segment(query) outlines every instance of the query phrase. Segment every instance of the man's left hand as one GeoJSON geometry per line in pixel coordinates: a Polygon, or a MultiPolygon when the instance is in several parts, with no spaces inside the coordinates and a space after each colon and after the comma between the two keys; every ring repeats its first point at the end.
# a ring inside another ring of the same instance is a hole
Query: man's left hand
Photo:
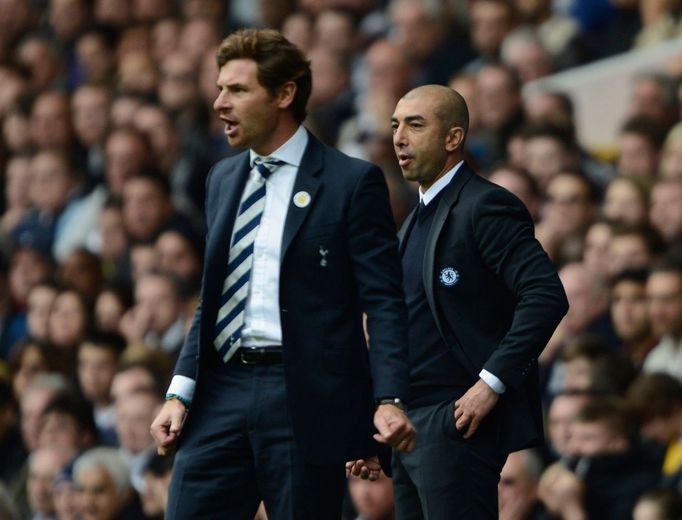
{"type": "Polygon", "coordinates": [[[359,477],[364,480],[376,481],[379,477],[382,469],[378,457],[374,456],[366,459],[360,459],[346,462],[345,469],[346,467],[346,477],[353,476],[359,477]]]}
{"type": "Polygon", "coordinates": [[[464,430],[463,438],[469,439],[476,431],[481,421],[493,408],[499,399],[499,395],[483,380],[479,379],[460,399],[455,402],[455,408],[454,413],[455,425],[458,430],[464,430]]]}

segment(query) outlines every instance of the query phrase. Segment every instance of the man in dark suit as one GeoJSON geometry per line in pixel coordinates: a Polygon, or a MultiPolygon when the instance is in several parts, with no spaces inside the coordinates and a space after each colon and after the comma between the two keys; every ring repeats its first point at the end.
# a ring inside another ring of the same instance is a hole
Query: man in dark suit
{"type": "Polygon", "coordinates": [[[536,359],[567,309],[566,297],[554,268],[533,235],[533,223],[522,202],[509,192],[477,176],[463,160],[463,144],[467,133],[468,113],[464,99],[452,89],[431,84],[412,90],[398,102],[392,119],[394,147],[405,179],[419,183],[420,205],[407,219],[399,234],[409,318],[410,380],[410,405],[408,413],[419,433],[419,441],[412,453],[394,453],[393,471],[397,518],[435,520],[497,518],[497,484],[507,453],[541,443],[543,435],[536,359]]]}
{"type": "Polygon", "coordinates": [[[271,520],[339,519],[345,482],[344,463],[377,453],[373,437],[400,450],[410,450],[416,434],[401,406],[407,392],[409,370],[406,337],[406,316],[397,246],[384,178],[377,167],[348,157],[320,143],[301,126],[311,85],[310,66],[299,50],[274,30],[241,30],[224,39],[217,53],[219,94],[213,106],[225,124],[225,133],[231,146],[249,150],[215,164],[207,181],[207,238],[201,301],[177,364],[164,406],[151,427],[161,453],[178,444],[168,506],[168,518],[209,518],[252,519],[261,499],[271,520]],[[363,310],[367,315],[371,346],[368,352],[363,333],[363,310]]]}

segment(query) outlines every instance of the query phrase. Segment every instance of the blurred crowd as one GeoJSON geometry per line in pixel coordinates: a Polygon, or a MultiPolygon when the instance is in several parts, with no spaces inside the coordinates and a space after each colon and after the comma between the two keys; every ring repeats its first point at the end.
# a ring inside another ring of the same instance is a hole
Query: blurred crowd
{"type": "MultiPolygon", "coordinates": [[[[417,202],[416,188],[403,180],[393,152],[390,118],[398,98],[412,87],[427,83],[447,84],[465,96],[472,117],[466,148],[470,163],[483,175],[518,195],[534,218],[537,236],[558,269],[572,307],[540,358],[548,437],[547,450],[512,453],[503,471],[499,487],[501,519],[629,519],[682,519],[682,73],[682,53],[662,68],[641,70],[629,85],[613,85],[630,92],[611,151],[586,149],[576,129],[572,99],[565,92],[540,90],[524,96],[523,85],[545,76],[682,35],[681,0],[137,0],[0,0],[0,437],[0,519],[110,520],[162,517],[173,457],[156,455],[149,432],[197,301],[202,266],[204,181],[212,163],[233,153],[211,108],[217,93],[215,47],[231,30],[245,26],[278,28],[309,55],[314,81],[306,126],[327,144],[380,165],[388,183],[397,227],[417,202]]],[[[350,480],[347,519],[392,520],[391,481],[384,476],[377,482],[350,480]]]]}

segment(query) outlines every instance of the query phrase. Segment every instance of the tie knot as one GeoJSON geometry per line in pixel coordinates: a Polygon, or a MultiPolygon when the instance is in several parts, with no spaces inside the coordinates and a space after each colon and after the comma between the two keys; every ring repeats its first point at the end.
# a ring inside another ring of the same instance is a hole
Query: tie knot
{"type": "Polygon", "coordinates": [[[263,178],[263,179],[267,179],[277,168],[285,163],[282,161],[274,158],[266,157],[267,158],[256,157],[254,160],[254,165],[263,178]]]}

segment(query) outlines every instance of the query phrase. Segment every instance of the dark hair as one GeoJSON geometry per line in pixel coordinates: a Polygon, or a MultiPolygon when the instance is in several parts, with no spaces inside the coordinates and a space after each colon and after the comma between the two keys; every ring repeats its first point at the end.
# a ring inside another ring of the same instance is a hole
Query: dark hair
{"type": "Polygon", "coordinates": [[[655,149],[660,150],[665,140],[667,127],[657,119],[647,116],[641,115],[637,115],[626,120],[620,130],[620,134],[634,134],[642,137],[655,149]]]}
{"type": "Polygon", "coordinates": [[[645,285],[649,274],[648,269],[644,268],[630,268],[622,271],[616,274],[612,279],[610,283],[612,289],[617,285],[623,282],[630,282],[637,283],[641,285],[645,285]]]}
{"type": "Polygon", "coordinates": [[[80,348],[83,348],[83,345],[87,343],[96,347],[108,350],[114,353],[116,359],[118,359],[127,346],[127,342],[123,336],[115,332],[95,331],[86,336],[84,340],[80,343],[80,348]]]}
{"type": "Polygon", "coordinates": [[[268,29],[242,29],[233,33],[222,41],[216,55],[219,69],[228,62],[237,59],[249,59],[256,62],[258,79],[259,83],[273,95],[282,86],[288,82],[294,82],[296,86],[296,92],[291,107],[294,116],[300,124],[306,117],[306,105],[311,92],[312,84],[312,76],[309,62],[304,56],[300,49],[290,42],[279,31],[268,29]]]}
{"type": "Polygon", "coordinates": [[[624,437],[630,442],[634,441],[638,436],[639,426],[636,415],[623,399],[614,397],[601,397],[590,401],[578,411],[575,418],[576,422],[585,423],[604,423],[611,435],[624,437]]]}
{"type": "Polygon", "coordinates": [[[627,398],[634,411],[638,414],[643,422],[647,422],[657,418],[668,417],[677,409],[682,409],[682,383],[676,378],[665,373],[649,373],[640,375],[630,386],[627,393],[627,398]]]}
{"type": "Polygon", "coordinates": [[[154,453],[149,460],[145,468],[145,473],[148,472],[157,477],[163,477],[172,471],[174,460],[174,453],[165,455],[161,455],[154,453]]]}
{"type": "Polygon", "coordinates": [[[656,256],[662,254],[665,250],[665,241],[658,231],[648,223],[634,224],[625,224],[618,222],[612,226],[612,238],[634,235],[641,237],[651,255],[656,256]]]}
{"type": "Polygon", "coordinates": [[[95,441],[97,440],[97,430],[92,405],[83,398],[74,396],[67,393],[58,393],[47,405],[44,412],[44,415],[55,413],[69,416],[74,420],[78,427],[79,432],[83,434],[90,434],[95,441]]]}

